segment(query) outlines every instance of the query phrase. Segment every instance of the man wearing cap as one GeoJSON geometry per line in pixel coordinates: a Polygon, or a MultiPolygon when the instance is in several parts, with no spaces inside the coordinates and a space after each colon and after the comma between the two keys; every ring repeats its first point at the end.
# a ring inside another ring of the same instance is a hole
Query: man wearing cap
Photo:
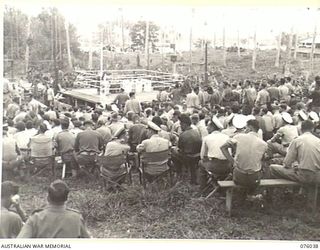
{"type": "Polygon", "coordinates": [[[161,128],[153,122],[149,121],[148,123],[149,135],[149,139],[146,139],[141,142],[142,143],[137,146],[137,151],[140,152],[157,152],[167,150],[171,145],[170,141],[166,139],[160,137],[157,133],[161,131],[161,128]]]}
{"type": "Polygon", "coordinates": [[[247,117],[241,114],[233,114],[231,115],[230,115],[229,119],[231,119],[229,123],[229,125],[227,129],[222,130],[222,133],[228,135],[229,137],[233,137],[237,134],[242,132],[242,131],[246,125],[247,117]]]}
{"type": "Polygon", "coordinates": [[[197,184],[196,178],[196,174],[199,158],[200,160],[200,154],[202,142],[201,138],[198,132],[191,128],[191,120],[188,114],[182,114],[179,118],[182,131],[179,137],[178,145],[178,149],[172,149],[172,159],[178,174],[181,178],[182,170],[182,166],[185,166],[188,171],[190,171],[191,179],[191,184],[197,184]]]}
{"type": "Polygon", "coordinates": [[[246,126],[246,133],[242,133],[235,135],[232,139],[228,140],[225,144],[220,147],[223,154],[226,158],[232,165],[234,167],[233,172],[233,179],[236,184],[246,186],[248,189],[248,193],[251,194],[255,189],[259,183],[261,177],[261,173],[262,167],[261,162],[266,151],[268,147],[266,142],[259,138],[258,132],[259,128],[259,124],[257,120],[252,119],[247,121],[246,126]],[[235,149],[235,157],[233,158],[230,153],[228,149],[235,149]]]}
{"type": "MultiPolygon", "coordinates": [[[[125,179],[124,177],[127,172],[125,164],[119,166],[119,162],[116,160],[112,160],[112,158],[104,158],[107,157],[120,156],[127,157],[127,153],[129,152],[130,148],[127,144],[127,140],[126,131],[124,126],[117,131],[112,139],[107,144],[105,149],[104,156],[98,158],[98,163],[99,161],[101,175],[115,183],[121,184],[125,179]]],[[[114,188],[111,187],[110,190],[114,188]]]]}
{"type": "Polygon", "coordinates": [[[292,124],[293,120],[290,114],[286,112],[282,112],[282,117],[284,124],[285,125],[280,128],[279,128],[277,132],[268,142],[269,151],[268,153],[269,155],[273,155],[274,153],[278,153],[283,156],[285,156],[287,151],[287,149],[292,140],[298,137],[298,128],[294,125],[292,124]],[[278,142],[280,139],[281,143],[278,142]]]}
{"type": "Polygon", "coordinates": [[[228,141],[230,137],[220,132],[223,126],[217,117],[213,116],[211,123],[212,130],[214,131],[207,136],[203,138],[201,150],[200,155],[201,160],[199,163],[199,170],[200,192],[206,187],[207,179],[207,171],[212,172],[214,176],[218,179],[225,179],[228,174],[230,173],[231,169],[231,164],[227,161],[226,157],[222,153],[220,147],[228,141]]]}
{"type": "Polygon", "coordinates": [[[22,211],[19,204],[15,199],[17,195],[19,187],[13,182],[9,181],[4,181],[1,185],[1,203],[0,226],[0,238],[16,238],[20,231],[23,225],[23,222],[20,215],[15,212],[10,210],[12,205],[16,207],[17,211],[22,211]]]}
{"type": "Polygon", "coordinates": [[[142,111],[141,106],[139,101],[135,99],[135,94],[134,92],[130,92],[129,95],[130,99],[126,101],[124,109],[124,114],[125,114],[130,111],[132,111],[136,114],[140,115],[140,114],[142,111]]]}
{"type": "Polygon", "coordinates": [[[116,156],[122,154],[127,154],[130,149],[130,148],[127,144],[126,131],[124,127],[122,127],[118,129],[111,140],[106,145],[104,156],[116,156]]]}
{"type": "Polygon", "coordinates": [[[50,184],[48,190],[48,194],[47,198],[48,202],[48,206],[44,210],[36,212],[29,218],[19,234],[17,238],[90,238],[89,232],[88,232],[83,219],[81,215],[78,211],[70,209],[66,207],[65,202],[68,200],[69,188],[66,183],[61,180],[56,180],[50,184]]]}
{"type": "Polygon", "coordinates": [[[277,178],[283,178],[295,181],[306,184],[320,182],[320,139],[313,135],[312,132],[314,126],[312,122],[308,120],[302,122],[301,129],[302,135],[296,138],[291,142],[286,155],[283,166],[279,165],[270,165],[270,172],[272,177],[277,178]],[[293,163],[298,162],[298,165],[293,163]]]}
{"type": "MultiPolygon", "coordinates": [[[[166,139],[160,137],[157,133],[161,131],[161,128],[154,123],[150,121],[149,120],[148,125],[148,126],[150,138],[142,141],[137,147],[137,151],[140,153],[146,152],[148,153],[157,152],[161,152],[170,149],[171,145],[170,141],[166,139]]],[[[152,176],[158,175],[162,173],[167,170],[168,170],[168,166],[167,163],[163,164],[160,163],[155,166],[153,166],[147,165],[145,168],[145,172],[146,176],[150,181],[152,180],[152,176]]]]}
{"type": "Polygon", "coordinates": [[[75,152],[77,153],[76,158],[77,161],[81,169],[85,166],[89,166],[94,167],[96,160],[97,155],[104,149],[104,144],[102,136],[97,131],[93,130],[93,123],[90,121],[85,121],[84,124],[85,129],[76,136],[75,143],[75,152]]]}

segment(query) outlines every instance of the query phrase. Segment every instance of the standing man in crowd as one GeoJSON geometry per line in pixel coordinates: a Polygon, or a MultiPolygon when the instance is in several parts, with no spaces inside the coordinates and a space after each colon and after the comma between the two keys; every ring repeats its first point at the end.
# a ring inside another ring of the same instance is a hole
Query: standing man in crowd
{"type": "Polygon", "coordinates": [[[129,97],[125,92],[123,88],[122,89],[121,87],[120,92],[116,97],[113,102],[116,104],[119,109],[119,110],[123,110],[123,109],[125,105],[127,100],[128,102],[129,98],[129,97]]]}
{"type": "Polygon", "coordinates": [[[124,109],[124,113],[126,114],[130,111],[132,111],[136,114],[140,115],[142,111],[141,106],[139,101],[135,99],[135,94],[134,92],[130,92],[129,95],[130,99],[126,101],[124,109]]]}
{"type": "Polygon", "coordinates": [[[200,154],[202,142],[200,135],[198,131],[191,128],[191,120],[188,114],[182,114],[179,118],[180,124],[182,131],[179,137],[178,148],[173,149],[172,155],[172,159],[174,163],[177,172],[182,178],[183,166],[190,172],[191,180],[191,184],[197,184],[197,174],[198,162],[200,158],[200,154]]]}

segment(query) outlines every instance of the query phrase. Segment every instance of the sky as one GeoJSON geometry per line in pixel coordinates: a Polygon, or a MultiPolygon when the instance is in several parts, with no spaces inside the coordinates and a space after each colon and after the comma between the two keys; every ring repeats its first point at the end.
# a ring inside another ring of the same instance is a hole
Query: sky
{"type": "MultiPolygon", "coordinates": [[[[303,34],[307,33],[312,34],[314,31],[315,24],[318,24],[317,29],[320,34],[320,10],[316,8],[320,7],[320,1],[312,2],[311,6],[306,0],[304,4],[279,6],[271,5],[260,6],[246,5],[233,6],[235,5],[224,6],[220,4],[187,5],[177,4],[173,4],[168,1],[161,5],[159,3],[153,4],[149,4],[143,3],[133,4],[127,1],[121,4],[108,1],[86,0],[80,1],[67,0],[63,1],[29,0],[5,0],[5,4],[18,8],[25,13],[29,15],[35,16],[44,8],[54,6],[58,8],[68,21],[76,26],[79,35],[83,37],[88,37],[92,31],[96,30],[98,24],[113,20],[119,19],[121,15],[119,8],[122,9],[124,20],[130,21],[145,20],[150,20],[167,29],[173,29],[182,34],[186,45],[188,42],[191,24],[194,38],[205,38],[212,41],[215,33],[217,42],[222,41],[222,31],[225,26],[226,38],[233,41],[236,39],[239,29],[239,35],[241,39],[253,36],[254,30],[256,30],[258,40],[268,39],[273,41],[280,31],[288,32],[292,29],[296,32],[303,34]],[[196,9],[192,20],[192,8],[196,9]]],[[[201,3],[202,0],[197,1],[201,3]]]]}

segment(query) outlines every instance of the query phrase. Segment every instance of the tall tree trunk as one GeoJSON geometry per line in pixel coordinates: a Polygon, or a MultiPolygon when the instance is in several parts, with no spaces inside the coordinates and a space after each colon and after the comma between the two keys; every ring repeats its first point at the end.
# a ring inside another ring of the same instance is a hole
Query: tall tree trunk
{"type": "Polygon", "coordinates": [[[225,40],[225,27],[223,27],[223,65],[226,66],[227,66],[226,59],[226,53],[227,55],[225,40]]]}
{"type": "Polygon", "coordinates": [[[193,22],[195,10],[196,9],[192,8],[191,19],[190,31],[189,40],[189,72],[191,72],[192,68],[192,49],[193,33],[193,22]]]}
{"type": "Polygon", "coordinates": [[[69,24],[66,20],[65,22],[66,38],[67,46],[68,62],[69,71],[70,70],[74,69],[73,68],[71,54],[70,45],[69,30],[69,24]]]}
{"type": "Polygon", "coordinates": [[[293,32],[293,28],[292,26],[290,31],[289,38],[287,49],[288,50],[287,53],[287,62],[289,66],[291,61],[292,48],[293,32]]]}
{"type": "Polygon", "coordinates": [[[280,64],[281,47],[282,33],[283,32],[280,32],[277,43],[277,53],[275,63],[275,67],[279,68],[280,64]]]}
{"type": "Polygon", "coordinates": [[[57,50],[56,41],[57,43],[56,38],[57,38],[56,35],[57,32],[56,27],[56,15],[54,12],[52,15],[52,23],[53,33],[52,37],[53,49],[53,61],[54,73],[55,77],[54,86],[53,86],[56,93],[59,91],[59,80],[57,64],[56,59],[56,48],[57,50]]]}
{"type": "Polygon", "coordinates": [[[91,70],[92,68],[92,52],[93,54],[92,49],[92,33],[90,34],[89,43],[89,56],[88,65],[88,69],[91,70]]]}
{"type": "Polygon", "coordinates": [[[103,74],[103,59],[104,57],[103,52],[104,54],[103,49],[103,39],[104,35],[103,32],[103,28],[101,31],[101,43],[100,47],[101,45],[100,52],[100,68],[101,78],[103,74]]]}
{"type": "Polygon", "coordinates": [[[14,13],[14,24],[15,28],[16,44],[16,48],[15,52],[16,54],[16,58],[20,59],[18,58],[20,58],[19,45],[19,26],[17,22],[17,16],[15,11],[14,13]]]}
{"type": "MultiPolygon", "coordinates": [[[[57,59],[58,49],[58,18],[56,14],[55,15],[55,29],[54,27],[55,31],[55,49],[56,53],[55,55],[57,59]]],[[[60,63],[57,64],[58,68],[60,68],[60,63]]]]}
{"type": "Polygon", "coordinates": [[[313,36],[312,44],[311,48],[310,59],[310,74],[312,74],[314,67],[314,55],[315,47],[315,43],[317,32],[317,25],[315,25],[313,36]]]}
{"type": "Polygon", "coordinates": [[[238,28],[237,33],[237,50],[238,58],[242,57],[241,56],[240,51],[240,32],[238,28]]]}
{"type": "Polygon", "coordinates": [[[147,70],[149,70],[149,21],[150,20],[146,21],[146,27],[145,42],[145,58],[147,70]]]}
{"type": "Polygon", "coordinates": [[[29,66],[29,42],[28,42],[30,37],[30,33],[31,19],[32,18],[28,17],[27,28],[27,40],[26,47],[25,62],[25,73],[27,74],[29,66]]]}
{"type": "Polygon", "coordinates": [[[125,44],[124,31],[124,23],[123,10],[124,9],[120,8],[121,14],[121,28],[122,44],[122,48],[123,52],[125,48],[125,44]]]}
{"type": "Polygon", "coordinates": [[[295,34],[294,48],[294,52],[293,57],[295,61],[297,59],[297,55],[298,43],[298,33],[295,34]]]}
{"type": "Polygon", "coordinates": [[[256,28],[254,31],[253,43],[254,43],[252,58],[252,70],[254,70],[255,72],[256,68],[256,55],[257,51],[255,50],[257,50],[256,45],[257,47],[256,34],[256,28]]]}

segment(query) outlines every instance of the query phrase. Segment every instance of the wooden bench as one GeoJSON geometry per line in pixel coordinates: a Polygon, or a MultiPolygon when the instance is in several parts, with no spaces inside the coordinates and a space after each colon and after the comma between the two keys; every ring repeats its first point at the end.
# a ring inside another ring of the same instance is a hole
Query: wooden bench
{"type": "MultiPolygon", "coordinates": [[[[229,180],[225,181],[218,181],[218,185],[222,188],[228,189],[226,191],[226,208],[229,215],[230,216],[231,215],[232,203],[233,190],[237,188],[245,188],[244,186],[236,185],[232,180],[229,180]]],[[[301,186],[301,184],[300,183],[284,179],[261,179],[259,187],[268,187],[297,186],[301,186]]],[[[314,194],[312,208],[313,206],[313,212],[315,212],[317,203],[318,189],[318,184],[315,185],[315,190],[314,194]]]]}

